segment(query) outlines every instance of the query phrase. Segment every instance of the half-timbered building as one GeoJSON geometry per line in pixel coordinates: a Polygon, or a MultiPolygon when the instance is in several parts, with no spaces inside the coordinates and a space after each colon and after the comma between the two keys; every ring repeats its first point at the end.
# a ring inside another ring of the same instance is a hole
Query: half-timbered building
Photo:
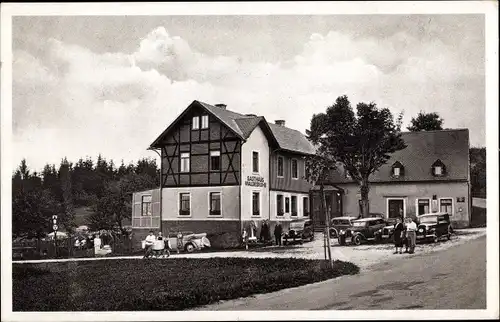
{"type": "Polygon", "coordinates": [[[263,221],[269,221],[272,230],[278,220],[285,224],[294,218],[309,217],[309,194],[310,185],[305,178],[305,165],[304,156],[314,153],[313,147],[302,133],[286,127],[284,119],[270,123],[262,116],[238,113],[228,110],[224,104],[211,105],[194,100],[151,144],[150,148],[161,152],[161,189],[135,193],[133,197],[133,226],[137,236],[141,236],[151,229],[161,229],[164,233],[182,231],[205,232],[213,236],[230,234],[237,240],[243,229],[248,229],[250,235],[257,235],[263,221]]]}

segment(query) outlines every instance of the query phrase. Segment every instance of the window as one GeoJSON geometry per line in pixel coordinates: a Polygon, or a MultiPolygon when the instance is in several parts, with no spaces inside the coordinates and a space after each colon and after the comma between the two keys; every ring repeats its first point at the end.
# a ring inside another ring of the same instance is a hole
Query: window
{"type": "Polygon", "coordinates": [[[284,175],[284,161],[283,157],[279,156],[277,160],[277,176],[279,177],[283,177],[284,175]]]}
{"type": "Polygon", "coordinates": [[[435,161],[432,166],[432,174],[435,176],[442,176],[446,175],[446,168],[442,161],[438,159],[438,160],[435,161]]]}
{"type": "Polygon", "coordinates": [[[182,216],[189,216],[190,214],[190,194],[188,193],[181,193],[180,196],[180,206],[179,215],[182,216]]]}
{"type": "Polygon", "coordinates": [[[284,214],[284,208],[283,199],[283,195],[277,195],[277,216],[283,216],[284,214]]]}
{"type": "Polygon", "coordinates": [[[255,216],[260,216],[260,193],[258,192],[253,192],[252,195],[252,215],[255,216]]]}
{"type": "Polygon", "coordinates": [[[424,199],[417,199],[417,215],[420,215],[430,213],[430,199],[426,198],[424,199]]]}
{"type": "Polygon", "coordinates": [[[196,116],[192,118],[192,129],[195,130],[199,129],[199,118],[200,117],[196,116]]]}
{"type": "Polygon", "coordinates": [[[207,129],[209,126],[209,116],[207,115],[203,115],[202,118],[201,128],[203,129],[207,129]]]}
{"type": "Polygon", "coordinates": [[[211,170],[214,171],[219,171],[220,169],[220,151],[211,151],[210,154],[210,162],[211,170]]]}
{"type": "Polygon", "coordinates": [[[308,215],[309,217],[309,198],[307,197],[303,197],[303,216],[307,217],[308,215]]]}
{"type": "Polygon", "coordinates": [[[345,172],[345,177],[347,180],[351,180],[352,178],[348,171],[346,169],[345,172]]]}
{"type": "Polygon", "coordinates": [[[141,215],[144,216],[152,216],[152,210],[151,206],[152,198],[149,194],[149,196],[142,196],[142,210],[141,215]]]}
{"type": "Polygon", "coordinates": [[[298,177],[298,166],[296,158],[291,160],[291,165],[292,179],[297,179],[298,177]]]}
{"type": "Polygon", "coordinates": [[[440,199],[440,212],[445,212],[451,215],[453,210],[453,202],[452,198],[444,198],[440,199]]]}
{"type": "Polygon", "coordinates": [[[210,195],[210,215],[215,216],[220,216],[221,214],[221,193],[219,192],[211,192],[210,195]]]}
{"type": "Polygon", "coordinates": [[[258,173],[259,171],[259,153],[255,151],[253,151],[252,154],[253,163],[252,164],[252,168],[254,173],[258,173]]]}
{"type": "Polygon", "coordinates": [[[190,154],[188,153],[181,153],[181,172],[189,172],[190,158],[190,154]]]}
{"type": "Polygon", "coordinates": [[[404,168],[402,164],[398,161],[396,161],[392,166],[392,173],[391,173],[393,177],[397,178],[401,176],[404,176],[404,168]]]}
{"type": "Polygon", "coordinates": [[[290,211],[290,199],[291,198],[287,197],[285,199],[285,213],[289,213],[290,211]]]}
{"type": "Polygon", "coordinates": [[[297,197],[295,196],[291,196],[291,216],[297,216],[297,197]]]}

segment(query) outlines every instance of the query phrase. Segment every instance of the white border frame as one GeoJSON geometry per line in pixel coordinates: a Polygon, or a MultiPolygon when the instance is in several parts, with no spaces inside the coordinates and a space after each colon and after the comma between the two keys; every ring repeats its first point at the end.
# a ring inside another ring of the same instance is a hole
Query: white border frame
{"type": "Polygon", "coordinates": [[[423,215],[418,213],[418,201],[421,200],[428,200],[429,204],[429,213],[433,212],[432,211],[432,198],[426,197],[416,197],[415,202],[415,212],[417,216],[421,215],[423,215]]]}
{"type": "Polygon", "coordinates": [[[452,218],[454,216],[455,212],[455,202],[453,197],[439,197],[438,200],[438,212],[441,212],[441,200],[446,199],[451,199],[452,203],[452,212],[453,213],[449,214],[452,218]]]}
{"type": "Polygon", "coordinates": [[[223,218],[223,196],[222,190],[214,191],[216,190],[209,190],[207,193],[208,204],[207,213],[207,218],[215,218],[213,219],[219,218],[223,218]],[[210,214],[211,206],[211,194],[213,193],[219,193],[220,195],[220,215],[212,215],[210,214]]]}
{"type": "Polygon", "coordinates": [[[386,219],[389,219],[389,201],[394,200],[403,200],[403,218],[406,218],[407,214],[407,209],[406,211],[407,203],[407,197],[386,197],[386,219]]]}
{"type": "MultiPolygon", "coordinates": [[[[41,16],[88,15],[116,16],[123,15],[233,15],[237,14],[256,15],[342,14],[347,15],[374,14],[485,14],[485,70],[492,71],[485,74],[486,112],[486,148],[493,150],[498,149],[498,18],[498,3],[491,1],[449,1],[423,2],[381,1],[377,2],[318,2],[311,6],[308,2],[268,3],[258,2],[213,4],[209,3],[91,3],[52,4],[46,3],[3,3],[1,12],[2,54],[1,87],[1,125],[2,151],[1,156],[2,180],[2,216],[1,220],[3,249],[2,256],[2,320],[17,321],[117,321],[134,319],[139,321],[164,320],[177,321],[199,319],[203,321],[216,321],[249,320],[247,311],[216,311],[190,312],[184,311],[162,312],[26,312],[12,312],[11,218],[11,181],[10,174],[5,175],[13,166],[11,159],[12,115],[11,103],[12,87],[12,49],[11,42],[12,16],[20,16],[37,15],[41,16]]],[[[418,310],[421,319],[465,319],[469,318],[482,319],[498,319],[499,298],[498,267],[498,216],[487,216],[487,309],[469,310],[418,310]]],[[[338,315],[331,311],[310,311],[288,310],[286,311],[253,311],[253,320],[266,319],[292,320],[297,319],[339,319],[338,315]]],[[[413,310],[348,310],[341,313],[340,319],[405,319],[415,313],[413,310]]],[[[487,196],[498,196],[498,153],[487,153],[487,196]]],[[[487,203],[488,212],[498,213],[499,207],[498,198],[488,198],[487,203]]]]}
{"type": "Polygon", "coordinates": [[[176,213],[177,218],[192,218],[193,213],[192,202],[192,196],[191,191],[180,191],[178,192],[177,205],[177,215],[176,213]],[[188,194],[189,196],[190,215],[188,216],[184,216],[180,215],[180,211],[181,195],[184,194],[188,194]]]}

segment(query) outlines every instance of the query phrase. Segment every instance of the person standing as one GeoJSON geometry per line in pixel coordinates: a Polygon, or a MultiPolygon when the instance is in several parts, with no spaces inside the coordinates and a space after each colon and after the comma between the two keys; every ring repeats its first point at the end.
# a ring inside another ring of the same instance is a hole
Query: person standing
{"type": "Polygon", "coordinates": [[[181,249],[183,248],[183,236],[181,232],[179,231],[177,234],[177,253],[179,254],[181,249]]]}
{"type": "Polygon", "coordinates": [[[171,256],[170,255],[170,253],[168,245],[168,238],[164,238],[161,231],[157,233],[159,234],[158,235],[157,240],[159,241],[163,241],[164,245],[164,247],[161,253],[162,256],[166,255],[165,254],[166,251],[167,253],[167,257],[171,256]]]}
{"type": "Polygon", "coordinates": [[[412,254],[414,253],[416,242],[416,234],[417,226],[415,222],[413,222],[412,218],[408,218],[408,221],[406,229],[407,233],[406,231],[409,247],[409,253],[412,254]]]}
{"type": "Polygon", "coordinates": [[[399,217],[396,220],[396,222],[393,235],[395,246],[395,250],[394,254],[398,254],[398,248],[399,250],[399,254],[402,254],[403,243],[404,235],[404,226],[399,217]]]}
{"type": "Polygon", "coordinates": [[[281,246],[282,244],[282,227],[280,223],[281,222],[278,222],[275,227],[274,231],[275,241],[277,246],[281,246]]]}
{"type": "Polygon", "coordinates": [[[144,258],[147,258],[150,254],[152,250],[152,247],[154,243],[156,240],[156,236],[155,236],[153,231],[151,230],[145,240],[145,253],[144,258]]]}

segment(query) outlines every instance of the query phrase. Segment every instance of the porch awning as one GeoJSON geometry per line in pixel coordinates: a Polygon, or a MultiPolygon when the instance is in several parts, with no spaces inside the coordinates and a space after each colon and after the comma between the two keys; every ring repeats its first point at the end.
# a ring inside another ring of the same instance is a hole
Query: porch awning
{"type": "MultiPolygon", "coordinates": [[[[342,193],[345,191],[343,189],[337,186],[333,185],[324,185],[324,191],[336,191],[342,193]]],[[[316,185],[311,188],[312,191],[318,191],[320,190],[320,186],[316,185]]]]}

